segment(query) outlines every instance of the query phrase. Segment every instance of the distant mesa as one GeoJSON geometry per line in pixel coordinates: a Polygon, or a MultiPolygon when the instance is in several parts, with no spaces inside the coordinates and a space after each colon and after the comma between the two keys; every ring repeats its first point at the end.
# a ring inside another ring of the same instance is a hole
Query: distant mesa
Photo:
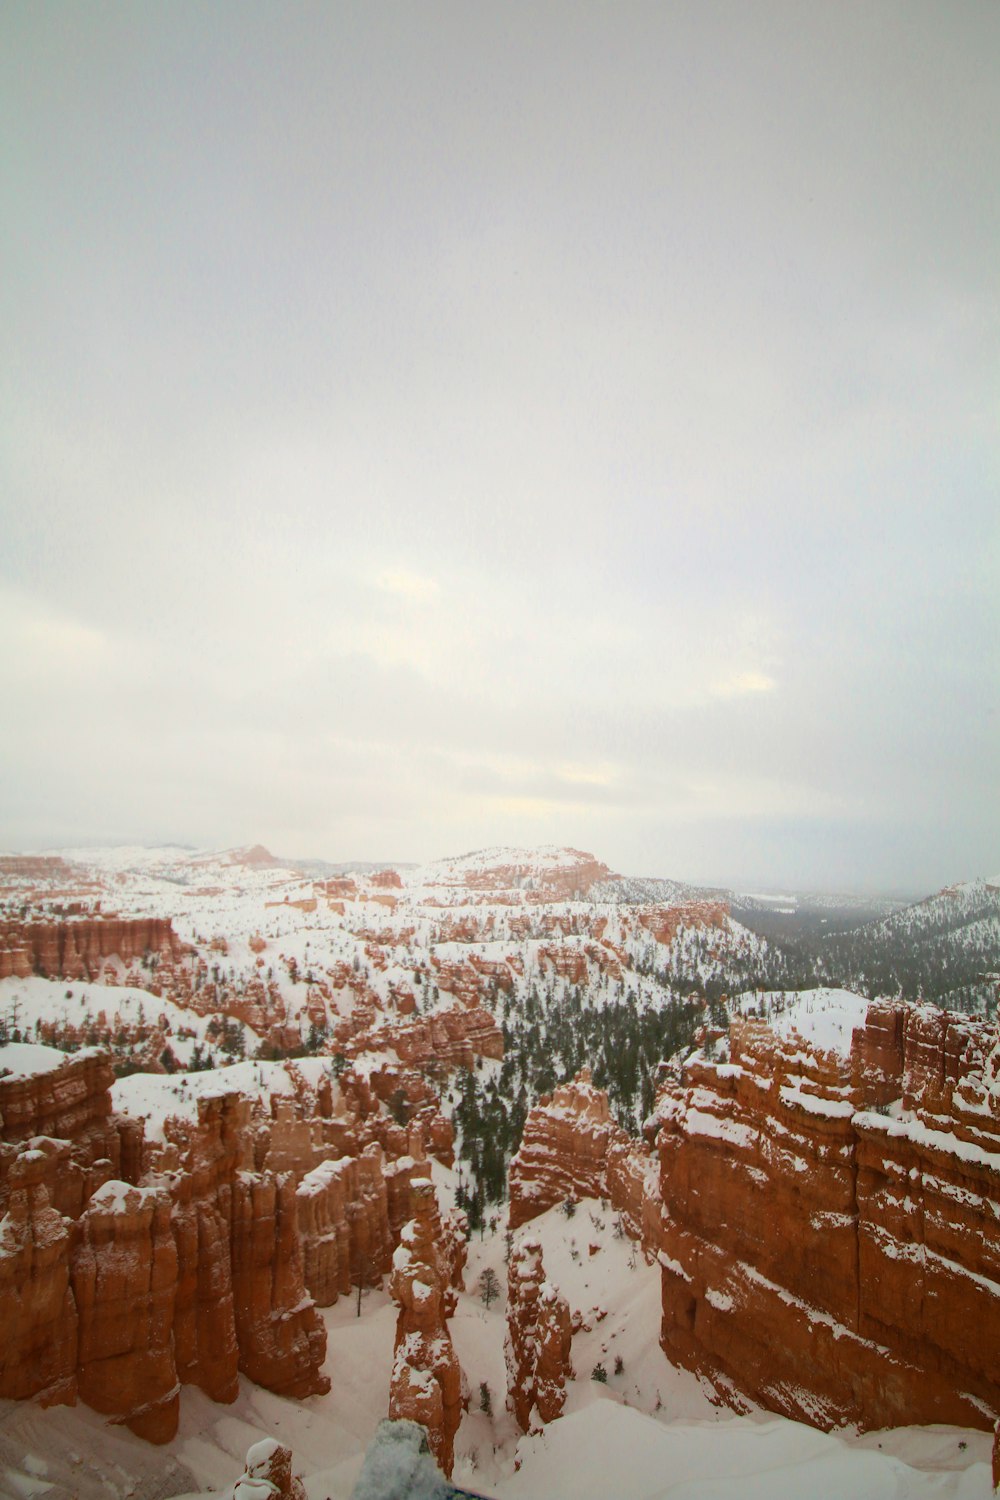
{"type": "Polygon", "coordinates": [[[584,899],[594,885],[617,879],[606,865],[590,853],[566,847],[544,846],[536,849],[509,847],[489,848],[428,864],[421,873],[425,883],[430,886],[458,886],[478,891],[523,890],[542,900],[584,899]]]}
{"type": "Polygon", "coordinates": [[[260,844],[256,844],[250,848],[233,850],[230,856],[231,863],[244,865],[252,867],[274,867],[278,862],[266,847],[260,844]]]}

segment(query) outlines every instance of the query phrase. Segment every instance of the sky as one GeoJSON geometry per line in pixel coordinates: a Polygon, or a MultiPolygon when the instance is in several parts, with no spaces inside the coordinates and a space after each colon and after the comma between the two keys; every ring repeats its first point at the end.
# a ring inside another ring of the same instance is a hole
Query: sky
{"type": "Polygon", "coordinates": [[[624,872],[768,888],[924,891],[1000,870],[1000,138],[997,122],[1000,8],[991,0],[540,3],[64,4],[11,0],[0,13],[0,786],[0,846],[18,850],[96,842],[264,843],[281,855],[418,862],[494,844],[570,844],[624,872]]]}

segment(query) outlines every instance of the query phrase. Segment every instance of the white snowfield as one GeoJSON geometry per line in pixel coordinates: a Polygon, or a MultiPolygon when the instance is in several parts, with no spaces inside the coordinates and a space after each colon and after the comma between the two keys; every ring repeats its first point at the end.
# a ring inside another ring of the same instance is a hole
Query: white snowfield
{"type": "Polygon", "coordinates": [[[5,1076],[26,1078],[53,1071],[67,1061],[67,1055],[61,1051],[47,1046],[29,1043],[10,1043],[0,1049],[0,1076],[5,1076]]]}
{"type": "Polygon", "coordinates": [[[788,1037],[795,1033],[817,1048],[834,1051],[843,1056],[849,1056],[853,1031],[863,1027],[869,1002],[865,997],[843,989],[821,987],[803,991],[750,991],[733,998],[732,1008],[744,1015],[760,1015],[779,1036],[788,1037]]]}
{"type": "MultiPolygon", "coordinates": [[[[163,1122],[170,1116],[197,1121],[198,1101],[231,1093],[239,1093],[251,1099],[294,1094],[295,1090],[288,1064],[280,1061],[248,1060],[233,1065],[194,1073],[167,1075],[137,1073],[116,1080],[111,1089],[112,1104],[115,1113],[142,1118],[145,1122],[147,1139],[163,1140],[163,1122]]],[[[333,1079],[332,1062],[327,1057],[298,1058],[293,1065],[313,1089],[324,1078],[333,1079]]],[[[338,1091],[334,1084],[335,1109],[338,1091]]]]}

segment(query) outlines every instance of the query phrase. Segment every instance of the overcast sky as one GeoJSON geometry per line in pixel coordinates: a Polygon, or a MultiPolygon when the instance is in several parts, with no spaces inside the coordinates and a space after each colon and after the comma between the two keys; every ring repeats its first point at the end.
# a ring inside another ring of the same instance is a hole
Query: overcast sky
{"type": "Polygon", "coordinates": [[[572,843],[625,872],[759,885],[923,891],[1000,868],[1000,7],[995,0],[512,4],[56,4],[7,2],[0,12],[0,155],[4,211],[0,273],[0,844],[12,849],[95,841],[263,842],[282,854],[421,861],[494,843],[572,843]]]}

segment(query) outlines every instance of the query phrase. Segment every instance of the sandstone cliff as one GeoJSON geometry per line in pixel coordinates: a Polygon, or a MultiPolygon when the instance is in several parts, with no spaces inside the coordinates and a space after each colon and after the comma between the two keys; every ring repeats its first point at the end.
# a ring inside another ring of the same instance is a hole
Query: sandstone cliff
{"type": "Polygon", "coordinates": [[[0,921],[0,980],[10,976],[23,977],[36,973],[50,978],[95,979],[100,976],[108,959],[118,957],[125,965],[151,954],[174,961],[189,951],[175,933],[169,918],[121,918],[97,915],[64,921],[0,921]]]}
{"type": "Polygon", "coordinates": [[[989,1426],[1000,1409],[1000,1241],[995,1204],[1000,1200],[1000,1041],[995,1027],[928,1008],[877,1003],[847,1045],[827,1051],[793,1032],[781,1037],[761,1022],[735,1021],[715,1057],[695,1053],[679,1076],[665,1079],[650,1128],[657,1149],[631,1140],[610,1120],[605,1097],[584,1074],[530,1111],[520,1150],[511,1165],[511,1222],[514,1227],[567,1198],[600,1197],[613,1204],[626,1231],[661,1261],[663,1293],[662,1345],[669,1358],[714,1382],[721,1398],[739,1406],[741,1395],[797,1419],[824,1426],[850,1421],[863,1427],[937,1422],[989,1426]]]}
{"type": "Polygon", "coordinates": [[[864,1427],[935,1422],[990,1426],[1000,1404],[1000,1238],[994,1206],[1000,1197],[1000,1109],[995,1088],[996,1035],[993,1029],[931,1008],[873,1005],[848,1054],[818,1050],[798,1036],[779,1037],[758,1022],[733,1023],[728,1061],[695,1058],[659,1099],[662,1214],[663,1346],[669,1357],[708,1377],[727,1400],[740,1391],[776,1411],[823,1426],[852,1421],[864,1427]]]}
{"type": "Polygon", "coordinates": [[[544,1096],[528,1114],[520,1147],[510,1165],[510,1227],[514,1230],[546,1210],[569,1199],[588,1197],[609,1200],[630,1234],[654,1249],[658,1239],[658,1189],[648,1148],[627,1136],[611,1117],[607,1094],[593,1085],[589,1069],[584,1068],[573,1082],[557,1087],[551,1096],[544,1096]]]}

